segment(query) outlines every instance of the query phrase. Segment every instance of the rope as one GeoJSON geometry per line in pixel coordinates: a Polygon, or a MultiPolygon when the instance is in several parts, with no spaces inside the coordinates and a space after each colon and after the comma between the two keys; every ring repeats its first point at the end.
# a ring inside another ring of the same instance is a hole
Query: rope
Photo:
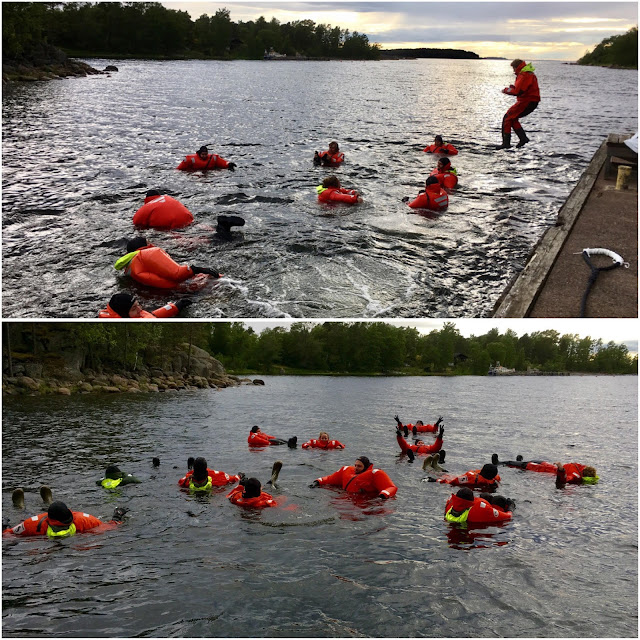
{"type": "Polygon", "coordinates": [[[583,258],[591,270],[589,280],[581,301],[580,316],[582,318],[586,317],[586,305],[588,296],[600,272],[607,271],[623,266],[628,269],[629,263],[624,261],[622,257],[614,252],[609,250],[600,248],[594,249],[585,248],[582,252],[583,258]],[[596,267],[591,261],[589,256],[592,255],[606,255],[612,258],[613,264],[606,267],[596,267]]]}

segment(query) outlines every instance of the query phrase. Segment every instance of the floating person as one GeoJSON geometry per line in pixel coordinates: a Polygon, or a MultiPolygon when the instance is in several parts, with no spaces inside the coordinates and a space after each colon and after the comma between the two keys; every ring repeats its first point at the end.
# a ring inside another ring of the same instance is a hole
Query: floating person
{"type": "Polygon", "coordinates": [[[313,160],[315,165],[330,166],[336,166],[344,162],[344,153],[340,152],[338,143],[335,141],[330,142],[328,150],[319,153],[315,151],[313,160]]]}
{"type": "Polygon", "coordinates": [[[443,157],[438,160],[436,167],[431,172],[430,176],[435,176],[442,187],[449,189],[451,189],[457,186],[458,182],[457,170],[451,165],[451,161],[447,157],[443,157]]]}
{"type": "Polygon", "coordinates": [[[317,186],[316,190],[318,194],[318,201],[326,203],[335,203],[337,202],[349,204],[354,204],[362,202],[362,198],[358,192],[354,190],[349,190],[342,187],[339,179],[335,176],[329,176],[323,180],[322,184],[317,186]]]}
{"type": "Polygon", "coordinates": [[[234,171],[237,166],[235,163],[226,160],[218,155],[209,153],[208,145],[202,145],[195,154],[187,155],[183,161],[178,165],[177,169],[187,171],[218,169],[227,169],[234,171]]]}
{"type": "Polygon", "coordinates": [[[460,476],[446,476],[439,478],[428,478],[428,481],[433,482],[445,483],[455,486],[460,486],[480,490],[493,490],[497,488],[501,479],[498,473],[497,465],[492,464],[486,464],[479,470],[471,470],[460,476]]]}
{"type": "Polygon", "coordinates": [[[563,464],[559,462],[555,462],[557,470],[556,481],[556,486],[561,487],[567,484],[596,484],[599,480],[595,468],[591,466],[587,466],[579,463],[567,463],[563,464]]]}
{"type": "Polygon", "coordinates": [[[515,59],[510,63],[516,76],[515,83],[501,90],[504,94],[516,96],[516,103],[508,109],[503,118],[502,125],[502,144],[496,149],[505,149],[511,147],[511,134],[512,128],[519,140],[515,148],[520,148],[530,141],[520,123],[519,119],[532,113],[537,107],[540,101],[540,95],[537,78],[533,66],[520,59],[515,59]]]}
{"type": "Polygon", "coordinates": [[[297,436],[292,437],[287,440],[281,439],[267,434],[262,431],[259,426],[256,425],[252,427],[248,437],[248,442],[249,446],[260,447],[286,444],[291,448],[297,448],[297,436]]]}
{"type": "Polygon", "coordinates": [[[442,154],[453,155],[457,155],[458,151],[453,145],[449,143],[445,144],[441,135],[436,135],[434,139],[434,143],[424,148],[423,152],[427,153],[442,154]]]}
{"type": "Polygon", "coordinates": [[[498,455],[494,453],[491,459],[492,464],[512,467],[530,471],[557,474],[558,469],[555,463],[538,460],[524,461],[522,456],[518,455],[515,460],[499,461],[498,455]]]}
{"type": "Polygon", "coordinates": [[[96,484],[110,490],[129,484],[136,484],[141,483],[141,480],[129,473],[122,472],[117,465],[108,465],[105,471],[105,477],[101,480],[96,481],[96,484]]]}
{"type": "Polygon", "coordinates": [[[430,175],[425,182],[425,190],[419,192],[417,196],[414,200],[410,201],[410,198],[405,196],[402,201],[407,203],[409,207],[413,209],[420,208],[429,209],[437,211],[441,211],[447,208],[449,203],[448,195],[442,187],[438,178],[436,175],[430,175]]]}
{"type": "Polygon", "coordinates": [[[312,439],[306,442],[301,445],[303,449],[311,448],[318,449],[344,449],[346,446],[337,440],[330,440],[328,433],[324,431],[320,431],[318,439],[312,439]]]}
{"type": "Polygon", "coordinates": [[[203,457],[198,457],[194,459],[190,458],[188,464],[190,469],[185,476],[178,481],[178,485],[182,488],[188,489],[190,493],[203,493],[211,491],[212,488],[219,487],[238,482],[241,478],[240,474],[229,474],[225,472],[213,470],[208,468],[206,459],[203,457]]]}
{"type": "Polygon", "coordinates": [[[391,480],[387,473],[374,467],[366,456],[358,457],[353,466],[345,466],[330,475],[314,480],[310,487],[327,486],[336,486],[341,487],[349,493],[356,493],[376,495],[384,500],[396,495],[397,487],[391,480]]]}
{"type": "Polygon", "coordinates": [[[133,225],[143,228],[172,229],[182,228],[189,225],[194,221],[194,217],[187,207],[172,197],[167,195],[162,195],[158,190],[150,190],[146,194],[143,206],[138,209],[134,215],[133,220],[133,225]]]}
{"type": "Polygon", "coordinates": [[[398,428],[396,432],[397,441],[401,449],[402,453],[406,453],[410,451],[417,455],[423,455],[436,453],[442,449],[443,443],[444,426],[440,426],[437,436],[433,444],[427,445],[421,440],[416,440],[415,444],[408,443],[403,436],[403,431],[398,428]]]}
{"type": "Polygon", "coordinates": [[[501,496],[502,500],[497,501],[498,504],[493,504],[483,497],[475,496],[470,488],[461,488],[456,494],[452,494],[445,506],[445,520],[451,523],[464,524],[476,524],[485,525],[507,521],[512,518],[511,509],[509,509],[509,501],[501,496]],[[504,509],[497,505],[502,503],[505,507],[504,509]]]}
{"type": "Polygon", "coordinates": [[[53,539],[66,538],[85,531],[94,530],[101,532],[115,527],[122,523],[124,516],[128,510],[122,507],[116,507],[111,521],[106,522],[86,513],[69,510],[65,503],[61,501],[55,501],[49,507],[47,512],[36,515],[11,528],[3,529],[3,536],[26,536],[45,535],[53,539]]]}
{"type": "Polygon", "coordinates": [[[229,241],[233,239],[233,235],[231,231],[231,227],[236,226],[245,226],[245,220],[238,216],[219,215],[217,218],[217,224],[214,236],[218,239],[226,241],[229,241]]]}
{"type": "MultiPolygon", "coordinates": [[[[145,237],[136,237],[127,242],[126,255],[118,259],[114,266],[118,270],[124,269],[124,273],[139,283],[154,288],[171,289],[178,288],[181,284],[199,274],[211,276],[215,279],[220,278],[220,273],[214,269],[192,265],[176,263],[166,251],[149,243],[145,237]]],[[[202,282],[198,282],[198,286],[203,286],[208,278],[204,278],[202,282]]]]}
{"type": "Polygon", "coordinates": [[[119,293],[112,296],[106,308],[99,312],[98,317],[111,319],[120,318],[141,318],[146,319],[169,318],[176,316],[185,308],[194,303],[189,299],[183,299],[173,303],[169,303],[151,312],[143,310],[140,304],[134,296],[124,293],[119,293]]]}
{"type": "Polygon", "coordinates": [[[241,480],[239,485],[232,489],[227,496],[231,503],[235,505],[247,508],[257,508],[274,507],[278,506],[276,500],[269,493],[262,491],[261,484],[257,478],[253,477],[241,480]]]}

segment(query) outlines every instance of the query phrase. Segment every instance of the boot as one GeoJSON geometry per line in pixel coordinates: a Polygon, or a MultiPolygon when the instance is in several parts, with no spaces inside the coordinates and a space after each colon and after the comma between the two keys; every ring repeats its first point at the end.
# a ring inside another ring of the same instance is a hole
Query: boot
{"type": "Polygon", "coordinates": [[[510,148],[511,144],[511,133],[502,133],[502,145],[496,148],[499,149],[497,150],[510,148]]]}
{"type": "Polygon", "coordinates": [[[518,130],[514,130],[516,134],[520,141],[516,144],[516,148],[520,148],[530,141],[523,129],[516,129],[518,130]]]}

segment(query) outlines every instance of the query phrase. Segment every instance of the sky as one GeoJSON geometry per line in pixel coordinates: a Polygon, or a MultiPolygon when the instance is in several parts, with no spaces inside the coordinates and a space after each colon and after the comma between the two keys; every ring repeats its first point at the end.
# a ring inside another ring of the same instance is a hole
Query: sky
{"type": "MultiPolygon", "coordinates": [[[[395,326],[412,327],[424,335],[434,330],[440,330],[445,322],[452,322],[464,337],[483,335],[495,327],[502,335],[510,328],[519,336],[539,331],[556,330],[562,335],[573,334],[594,339],[601,339],[605,344],[611,341],[620,344],[625,344],[631,353],[638,354],[638,337],[639,319],[558,318],[560,319],[509,319],[475,318],[473,319],[398,319],[382,320],[395,326]]],[[[285,320],[253,320],[243,322],[258,333],[264,329],[279,326],[287,328],[294,322],[301,322],[301,320],[285,320]]],[[[305,323],[322,322],[325,320],[302,320],[305,323]]],[[[369,319],[365,322],[376,322],[381,320],[369,319]]],[[[342,320],[351,322],[356,320],[342,320]]]]}
{"type": "Polygon", "coordinates": [[[326,24],[366,34],[371,43],[379,43],[383,49],[402,48],[456,48],[474,52],[483,57],[522,58],[526,60],[554,60],[575,61],[605,38],[624,33],[638,24],[638,2],[431,2],[352,2],[341,0],[317,2],[192,2],[180,0],[173,2],[161,2],[166,8],[187,11],[194,21],[202,14],[213,15],[219,9],[228,8],[232,22],[255,20],[262,15],[267,20],[274,18],[283,23],[309,19],[318,24],[326,24]]]}

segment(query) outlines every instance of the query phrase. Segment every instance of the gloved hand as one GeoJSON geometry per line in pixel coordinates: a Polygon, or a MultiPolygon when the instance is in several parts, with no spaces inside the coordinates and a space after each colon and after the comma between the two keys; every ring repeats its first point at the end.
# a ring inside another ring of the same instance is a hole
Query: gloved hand
{"type": "Polygon", "coordinates": [[[181,311],[189,306],[193,305],[193,301],[187,298],[180,300],[178,300],[175,304],[179,311],[181,311]]]}
{"type": "Polygon", "coordinates": [[[122,507],[117,507],[114,511],[112,519],[113,520],[121,523],[125,515],[129,510],[128,508],[122,507]]]}
{"type": "Polygon", "coordinates": [[[441,425],[438,434],[438,438],[443,438],[444,430],[444,425],[441,425]]]}
{"type": "Polygon", "coordinates": [[[445,154],[449,154],[449,150],[445,148],[446,149],[443,149],[439,152],[445,154]]]}
{"type": "Polygon", "coordinates": [[[429,482],[435,482],[437,481],[436,478],[430,477],[428,477],[427,480],[429,482]]]}
{"type": "Polygon", "coordinates": [[[237,166],[236,163],[230,162],[229,164],[228,162],[228,167],[227,167],[230,171],[234,171],[237,166]]]}
{"type": "Polygon", "coordinates": [[[397,428],[396,431],[396,436],[398,437],[402,437],[403,435],[402,430],[399,428],[397,428]]]}
{"type": "Polygon", "coordinates": [[[407,196],[406,196],[404,197],[403,197],[401,201],[404,203],[408,202],[411,199],[407,196]]]}
{"type": "Polygon", "coordinates": [[[194,274],[205,274],[213,276],[215,278],[219,278],[220,276],[219,272],[207,267],[201,267],[193,265],[192,264],[191,268],[194,274]]]}
{"type": "Polygon", "coordinates": [[[397,415],[393,417],[395,418],[394,419],[399,426],[401,425],[401,422],[398,415],[397,415]]]}
{"type": "Polygon", "coordinates": [[[435,424],[436,427],[438,427],[442,421],[444,417],[440,416],[435,424]]]}
{"type": "Polygon", "coordinates": [[[314,164],[318,165],[321,163],[321,159],[318,152],[316,151],[315,151],[313,159],[314,164]]]}
{"type": "Polygon", "coordinates": [[[309,488],[314,488],[320,486],[318,480],[314,480],[309,486],[309,488]]]}
{"type": "Polygon", "coordinates": [[[383,500],[385,500],[389,497],[385,494],[380,493],[378,497],[383,500]]]}

